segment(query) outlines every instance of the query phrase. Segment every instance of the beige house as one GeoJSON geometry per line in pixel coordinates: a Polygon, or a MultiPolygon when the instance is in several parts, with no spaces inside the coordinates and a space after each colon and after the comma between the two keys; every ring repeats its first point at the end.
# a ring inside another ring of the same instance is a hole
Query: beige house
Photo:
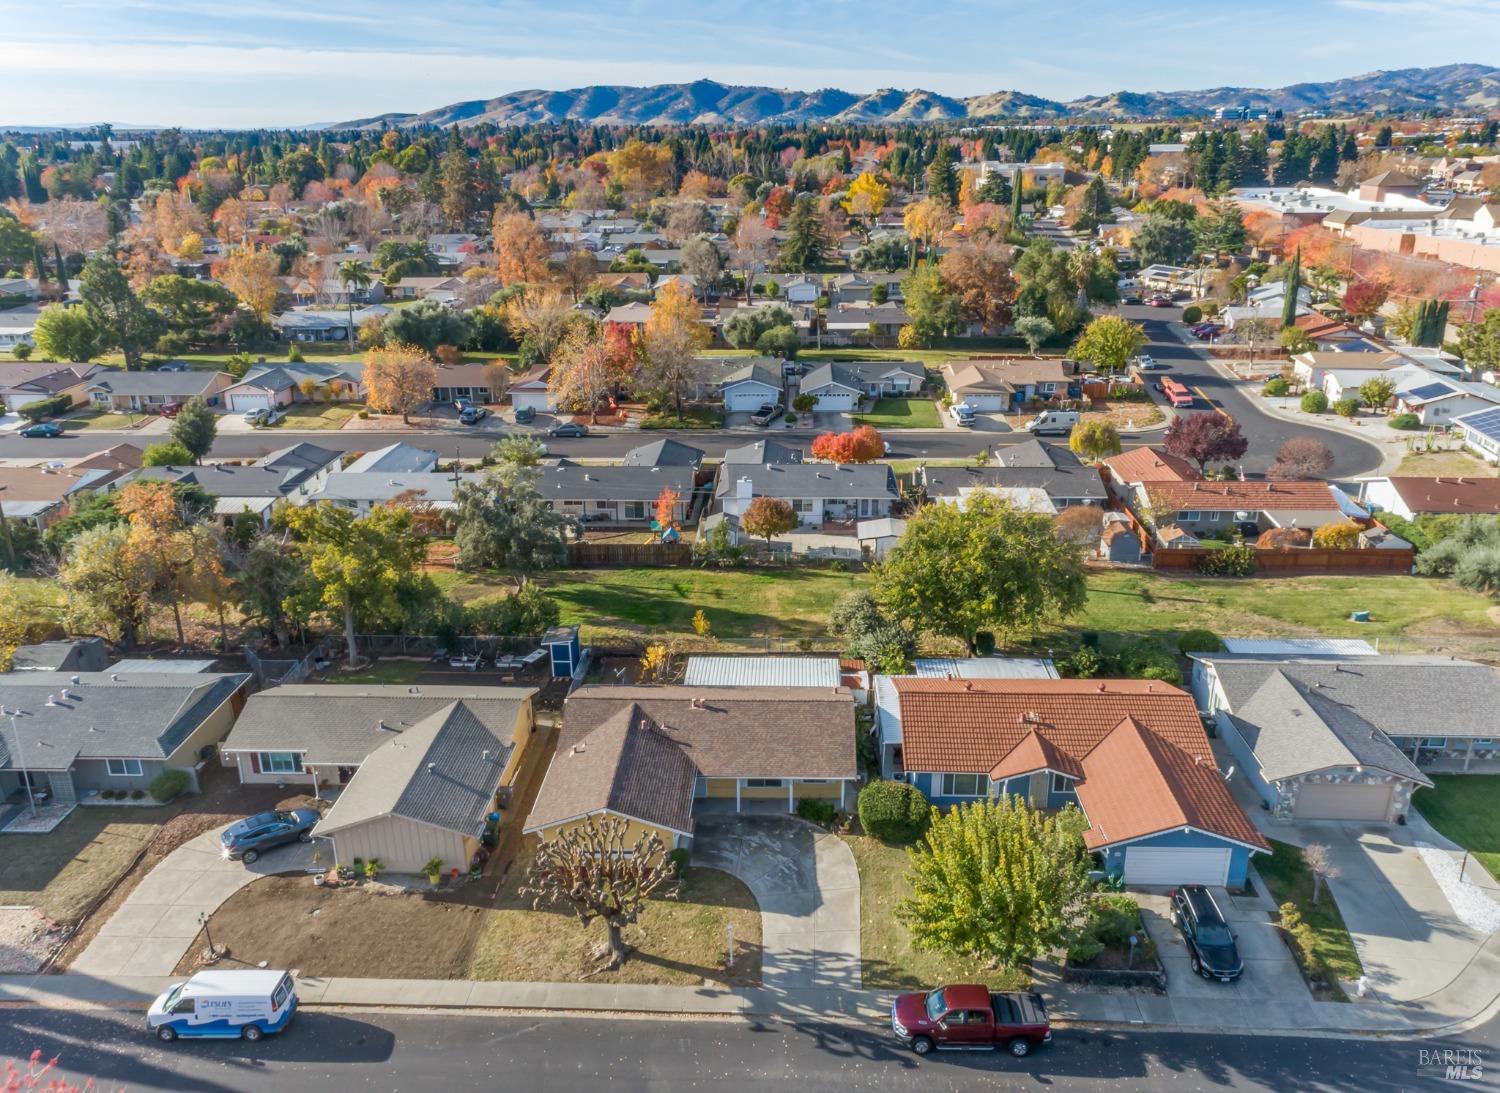
{"type": "Polygon", "coordinates": [[[335,862],[344,865],[378,858],[390,871],[418,873],[436,858],[444,872],[469,869],[481,847],[492,841],[509,801],[509,792],[534,731],[533,688],[291,685],[256,693],[221,750],[226,762],[236,766],[242,782],[340,787],[335,802],[313,833],[333,843],[335,862]]]}
{"type": "Polygon", "coordinates": [[[691,841],[694,814],[698,809],[795,811],[799,800],[818,799],[846,809],[853,806],[858,774],[853,696],[846,688],[585,686],[566,700],[559,744],[524,830],[532,834],[568,828],[592,816],[611,815],[628,820],[632,833],[655,830],[671,848],[691,841]]]}

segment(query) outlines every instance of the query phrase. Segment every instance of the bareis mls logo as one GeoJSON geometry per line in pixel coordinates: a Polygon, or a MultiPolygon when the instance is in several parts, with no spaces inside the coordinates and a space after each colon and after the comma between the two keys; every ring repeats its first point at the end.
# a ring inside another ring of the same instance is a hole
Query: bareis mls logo
{"type": "Polygon", "coordinates": [[[1483,1070],[1480,1052],[1475,1049],[1425,1049],[1419,1049],[1419,1070],[1424,1076],[1437,1077],[1439,1072],[1446,1080],[1462,1080],[1477,1081],[1482,1080],[1483,1070]]]}

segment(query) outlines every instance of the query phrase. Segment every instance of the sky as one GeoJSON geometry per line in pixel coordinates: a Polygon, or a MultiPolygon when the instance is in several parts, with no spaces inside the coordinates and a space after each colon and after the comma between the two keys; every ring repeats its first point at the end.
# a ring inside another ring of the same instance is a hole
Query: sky
{"type": "Polygon", "coordinates": [[[1049,4],[988,0],[613,0],[236,0],[0,0],[0,125],[111,123],[195,127],[279,127],[348,120],[390,111],[414,112],[529,88],[563,89],[600,83],[645,84],[707,79],[809,90],[831,86],[858,93],[885,87],[920,88],[954,96],[1013,89],[1060,100],[1119,91],[1168,91],[1232,85],[1268,87],[1356,75],[1370,70],[1500,60],[1500,0],[1262,0],[1258,4],[1209,5],[1173,0],[1126,6],[1114,0],[1056,0],[1049,4]]]}

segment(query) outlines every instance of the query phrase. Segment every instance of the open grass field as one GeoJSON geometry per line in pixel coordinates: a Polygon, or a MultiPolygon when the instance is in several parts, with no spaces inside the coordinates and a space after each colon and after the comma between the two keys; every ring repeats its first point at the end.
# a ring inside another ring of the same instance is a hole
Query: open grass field
{"type": "Polygon", "coordinates": [[[1470,851],[1492,876],[1500,881],[1500,799],[1500,775],[1456,774],[1433,774],[1433,788],[1419,788],[1414,798],[1415,805],[1422,814],[1439,832],[1470,851]]]}

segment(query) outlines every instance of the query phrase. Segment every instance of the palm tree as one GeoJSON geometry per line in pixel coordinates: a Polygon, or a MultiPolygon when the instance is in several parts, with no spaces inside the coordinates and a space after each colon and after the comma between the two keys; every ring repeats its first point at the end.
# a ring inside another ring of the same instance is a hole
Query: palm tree
{"type": "Polygon", "coordinates": [[[355,341],[355,334],[352,316],[353,312],[353,293],[351,289],[363,291],[369,288],[373,281],[373,274],[369,265],[361,260],[351,259],[341,263],[337,271],[337,276],[346,293],[346,303],[348,308],[349,344],[352,348],[355,341]]]}

